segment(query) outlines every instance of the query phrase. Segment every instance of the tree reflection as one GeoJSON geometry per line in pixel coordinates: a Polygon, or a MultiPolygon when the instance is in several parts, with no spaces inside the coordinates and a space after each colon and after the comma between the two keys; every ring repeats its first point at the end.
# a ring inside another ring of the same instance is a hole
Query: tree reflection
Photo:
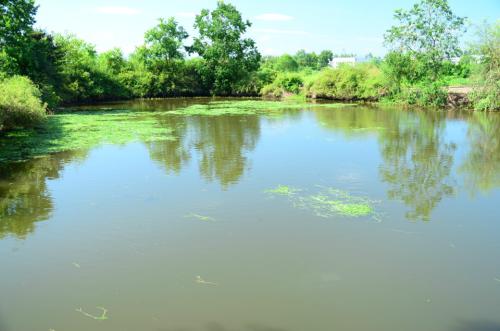
{"type": "Polygon", "coordinates": [[[173,130],[172,135],[177,139],[147,143],[151,159],[161,166],[167,173],[179,174],[184,166],[188,164],[191,158],[190,148],[187,144],[189,139],[186,139],[187,131],[186,117],[174,116],[165,116],[159,120],[160,125],[169,128],[173,130]]]}
{"type": "Polygon", "coordinates": [[[443,198],[454,194],[454,184],[451,178],[451,171],[456,146],[444,140],[445,113],[433,112],[419,112],[403,111],[396,109],[375,109],[364,107],[351,108],[317,111],[317,115],[321,125],[325,128],[341,132],[348,137],[361,134],[378,133],[380,150],[383,161],[379,171],[381,179],[390,185],[387,194],[390,199],[403,201],[410,209],[405,216],[410,220],[429,220],[433,210],[443,198]]]}
{"type": "Polygon", "coordinates": [[[53,209],[53,202],[47,187],[47,180],[58,178],[60,172],[65,163],[77,157],[84,157],[84,151],[78,154],[74,153],[64,153],[58,154],[48,157],[34,159],[29,161],[5,164],[0,164],[0,239],[10,235],[23,239],[34,230],[35,222],[48,219],[53,209]]]}
{"type": "Polygon", "coordinates": [[[459,171],[465,175],[465,185],[470,193],[474,195],[478,191],[487,193],[495,188],[500,187],[500,115],[492,113],[488,114],[475,112],[470,121],[467,134],[469,139],[469,149],[464,162],[461,166],[459,171]]]}
{"type": "Polygon", "coordinates": [[[454,187],[450,175],[456,147],[453,143],[447,143],[444,139],[444,116],[440,113],[425,113],[421,112],[409,113],[398,112],[395,120],[389,130],[384,130],[380,137],[380,143],[381,153],[384,161],[380,168],[380,173],[382,180],[388,183],[390,187],[387,193],[390,199],[401,199],[411,210],[406,213],[407,219],[414,220],[420,219],[428,221],[433,210],[443,198],[454,194],[454,187]]]}
{"type": "Polygon", "coordinates": [[[148,144],[151,158],[159,163],[165,170],[178,173],[182,167],[190,161],[193,152],[199,156],[199,170],[202,176],[210,181],[218,180],[224,189],[238,181],[250,165],[246,153],[254,149],[260,135],[260,123],[259,116],[251,116],[225,116],[221,117],[199,116],[190,117],[168,116],[162,120],[162,124],[174,128],[177,140],[153,142],[148,144]]]}

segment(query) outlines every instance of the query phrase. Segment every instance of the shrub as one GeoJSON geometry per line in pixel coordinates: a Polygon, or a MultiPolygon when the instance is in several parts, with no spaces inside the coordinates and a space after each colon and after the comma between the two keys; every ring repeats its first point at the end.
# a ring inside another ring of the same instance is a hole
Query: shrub
{"type": "Polygon", "coordinates": [[[480,62],[478,72],[475,76],[475,84],[474,89],[470,96],[476,110],[481,110],[485,111],[492,110],[500,110],[500,19],[494,24],[483,28],[480,32],[480,41],[475,47],[476,52],[480,55],[480,62]]]}
{"type": "Polygon", "coordinates": [[[307,84],[308,94],[313,97],[345,100],[366,99],[378,99],[383,93],[382,74],[380,69],[373,64],[360,64],[355,66],[345,65],[335,69],[329,68],[325,69],[307,84]]]}
{"type": "Polygon", "coordinates": [[[272,95],[276,97],[280,97],[287,93],[298,94],[300,93],[304,85],[304,79],[301,74],[295,73],[282,73],[277,75],[276,79],[271,84],[265,85],[261,91],[261,95],[272,95]]]}
{"type": "Polygon", "coordinates": [[[14,76],[0,82],[0,130],[6,129],[10,129],[18,127],[30,127],[40,122],[46,116],[46,104],[42,103],[41,98],[41,92],[28,78],[20,76],[14,76]]]}
{"type": "Polygon", "coordinates": [[[446,105],[447,101],[447,92],[443,87],[443,83],[428,82],[424,82],[415,85],[403,86],[398,94],[393,96],[395,101],[410,105],[416,105],[414,106],[424,107],[428,106],[433,107],[442,107],[446,105]]]}

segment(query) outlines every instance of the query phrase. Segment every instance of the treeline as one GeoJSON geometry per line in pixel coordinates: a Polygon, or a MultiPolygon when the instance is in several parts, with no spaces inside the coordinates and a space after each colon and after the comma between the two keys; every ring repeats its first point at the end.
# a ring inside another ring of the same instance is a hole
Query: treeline
{"type": "Polygon", "coordinates": [[[300,51],[295,54],[275,57],[262,57],[258,51],[255,42],[244,36],[251,23],[245,20],[233,5],[220,1],[214,10],[203,9],[195,20],[195,33],[192,44],[187,44],[188,33],[172,18],[159,20],[158,24],[145,33],[143,44],[126,58],[118,48],[99,54],[92,45],[72,35],[51,34],[33,27],[37,10],[34,0],[8,0],[0,2],[0,130],[35,123],[50,109],[62,104],[82,103],[142,97],[203,96],[213,95],[230,96],[268,95],[279,97],[296,94],[300,96],[346,100],[385,100],[424,106],[442,106],[446,101],[446,92],[443,87],[454,82],[473,82],[476,90],[470,95],[477,109],[490,110],[499,108],[500,24],[485,28],[480,43],[465,55],[459,46],[459,37],[464,31],[465,19],[454,15],[446,0],[422,0],[407,11],[399,10],[395,12],[396,25],[387,32],[385,40],[390,51],[384,59],[374,58],[367,63],[352,66],[344,65],[334,69],[328,66],[335,54],[327,50],[317,54],[300,51]],[[458,64],[450,61],[455,56],[463,56],[458,64]]]}

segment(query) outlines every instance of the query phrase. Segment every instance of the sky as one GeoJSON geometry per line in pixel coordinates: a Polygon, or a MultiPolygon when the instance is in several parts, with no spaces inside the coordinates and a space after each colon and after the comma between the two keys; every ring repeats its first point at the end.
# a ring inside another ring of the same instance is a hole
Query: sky
{"type": "MultiPolygon", "coordinates": [[[[261,53],[265,55],[293,54],[300,49],[318,52],[325,49],[331,50],[335,53],[344,53],[384,55],[385,51],[383,44],[383,34],[393,23],[393,11],[398,8],[409,8],[416,0],[259,0],[226,0],[234,5],[252,24],[247,35],[255,40],[261,53]]],[[[126,54],[133,52],[135,47],[142,44],[144,32],[154,26],[159,18],[175,17],[191,36],[196,34],[193,28],[194,17],[202,8],[213,9],[216,5],[216,0],[99,0],[36,0],[39,7],[36,26],[49,32],[70,33],[95,45],[99,52],[118,47],[126,54]]],[[[500,18],[500,0],[448,0],[452,8],[458,16],[466,16],[471,24],[478,24],[484,21],[493,22],[500,18]]],[[[473,38],[470,31],[466,39],[473,38]]]]}

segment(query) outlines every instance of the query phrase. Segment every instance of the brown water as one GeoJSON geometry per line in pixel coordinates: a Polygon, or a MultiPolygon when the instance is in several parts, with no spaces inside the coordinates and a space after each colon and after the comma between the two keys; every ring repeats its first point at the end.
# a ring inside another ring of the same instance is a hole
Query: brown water
{"type": "MultiPolygon", "coordinates": [[[[433,331],[500,331],[500,115],[348,107],[340,109],[294,110],[279,116],[164,117],[160,122],[175,129],[176,140],[146,143],[138,141],[122,145],[103,145],[91,149],[67,152],[20,163],[1,164],[0,171],[0,331],[85,331],[89,330],[222,331],[232,330],[265,331],[398,330],[433,331]],[[320,214],[317,208],[304,206],[307,196],[320,196],[329,188],[370,205],[374,213],[358,215],[342,213],[320,214]],[[292,196],[270,194],[279,184],[302,190],[292,196]]],[[[148,109],[175,109],[178,100],[146,103],[148,109]]],[[[145,103],[108,106],[120,109],[144,109],[145,103]]]]}

